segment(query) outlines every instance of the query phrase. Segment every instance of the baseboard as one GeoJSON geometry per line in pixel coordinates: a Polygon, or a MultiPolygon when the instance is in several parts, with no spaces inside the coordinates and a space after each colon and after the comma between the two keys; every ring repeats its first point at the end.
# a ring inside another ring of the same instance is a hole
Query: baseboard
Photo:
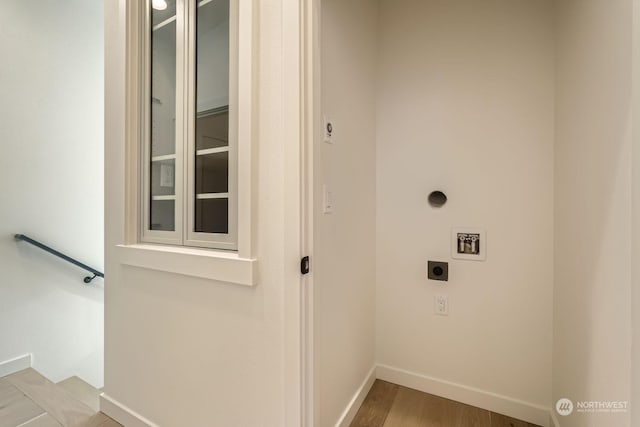
{"type": "Polygon", "coordinates": [[[374,365],[368,373],[366,377],[352,398],[336,424],[336,427],[348,427],[352,422],[370,390],[374,383],[376,378],[376,366],[374,365]]]}
{"type": "Polygon", "coordinates": [[[384,365],[377,365],[377,378],[407,387],[484,409],[488,410],[542,426],[549,427],[549,420],[550,408],[518,400],[487,391],[423,375],[384,365]]]}
{"type": "Polygon", "coordinates": [[[102,412],[116,421],[126,427],[158,427],[157,425],[104,393],[100,394],[100,411],[102,412]]]}
{"type": "Polygon", "coordinates": [[[32,366],[32,354],[27,354],[0,363],[0,378],[4,377],[28,368],[32,366]]]}
{"type": "Polygon", "coordinates": [[[552,427],[560,427],[560,425],[559,421],[556,416],[552,409],[552,411],[550,412],[549,421],[549,425],[552,427]]]}

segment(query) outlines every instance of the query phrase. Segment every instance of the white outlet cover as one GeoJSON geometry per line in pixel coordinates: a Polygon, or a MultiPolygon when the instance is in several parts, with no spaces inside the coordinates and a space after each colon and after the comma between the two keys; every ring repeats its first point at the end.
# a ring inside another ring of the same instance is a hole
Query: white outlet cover
{"type": "Polygon", "coordinates": [[[449,310],[448,297],[444,295],[436,295],[434,298],[434,310],[435,314],[443,316],[448,316],[449,312],[449,310]]]}

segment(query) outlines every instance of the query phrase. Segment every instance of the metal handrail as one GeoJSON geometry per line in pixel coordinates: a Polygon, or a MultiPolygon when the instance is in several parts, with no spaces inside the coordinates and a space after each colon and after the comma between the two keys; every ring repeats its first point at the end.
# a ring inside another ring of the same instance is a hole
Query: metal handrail
{"type": "Polygon", "coordinates": [[[15,234],[15,239],[19,241],[24,241],[33,245],[51,254],[60,258],[85,270],[93,274],[93,276],[87,276],[83,279],[84,283],[89,284],[97,277],[105,278],[103,273],[79,261],[33,239],[23,234],[15,234]]]}

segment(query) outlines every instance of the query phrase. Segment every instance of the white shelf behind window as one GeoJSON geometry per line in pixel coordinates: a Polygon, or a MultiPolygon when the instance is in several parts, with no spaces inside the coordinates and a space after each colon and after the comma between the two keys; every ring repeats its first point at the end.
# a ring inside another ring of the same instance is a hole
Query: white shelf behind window
{"type": "Polygon", "coordinates": [[[167,154],[169,155],[165,155],[155,156],[151,158],[152,162],[159,162],[168,160],[172,160],[176,159],[176,155],[174,154],[167,154]]]}
{"type": "Polygon", "coordinates": [[[202,200],[205,199],[220,199],[229,198],[229,193],[200,193],[196,195],[196,199],[202,200]]]}
{"type": "Polygon", "coordinates": [[[176,21],[176,17],[175,15],[161,22],[153,27],[153,31],[157,31],[166,26],[176,21]]]}
{"type": "Polygon", "coordinates": [[[176,196],[174,195],[155,195],[157,196],[152,196],[152,200],[155,201],[163,201],[167,200],[172,201],[176,200],[176,196]]]}
{"type": "Polygon", "coordinates": [[[227,146],[222,146],[224,147],[220,147],[205,149],[203,149],[196,151],[196,155],[199,156],[203,156],[207,155],[220,153],[225,152],[229,152],[229,147],[227,146]]]}

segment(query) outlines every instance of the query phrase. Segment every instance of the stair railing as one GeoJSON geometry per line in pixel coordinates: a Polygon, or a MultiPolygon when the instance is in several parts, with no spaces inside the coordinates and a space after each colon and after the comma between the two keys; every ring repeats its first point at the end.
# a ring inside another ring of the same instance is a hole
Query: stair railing
{"type": "Polygon", "coordinates": [[[104,273],[101,272],[77,260],[54,249],[46,245],[23,234],[15,234],[15,239],[19,241],[24,241],[68,262],[81,268],[91,273],[94,276],[86,276],[83,280],[85,284],[89,284],[97,277],[104,278],[104,273]]]}

